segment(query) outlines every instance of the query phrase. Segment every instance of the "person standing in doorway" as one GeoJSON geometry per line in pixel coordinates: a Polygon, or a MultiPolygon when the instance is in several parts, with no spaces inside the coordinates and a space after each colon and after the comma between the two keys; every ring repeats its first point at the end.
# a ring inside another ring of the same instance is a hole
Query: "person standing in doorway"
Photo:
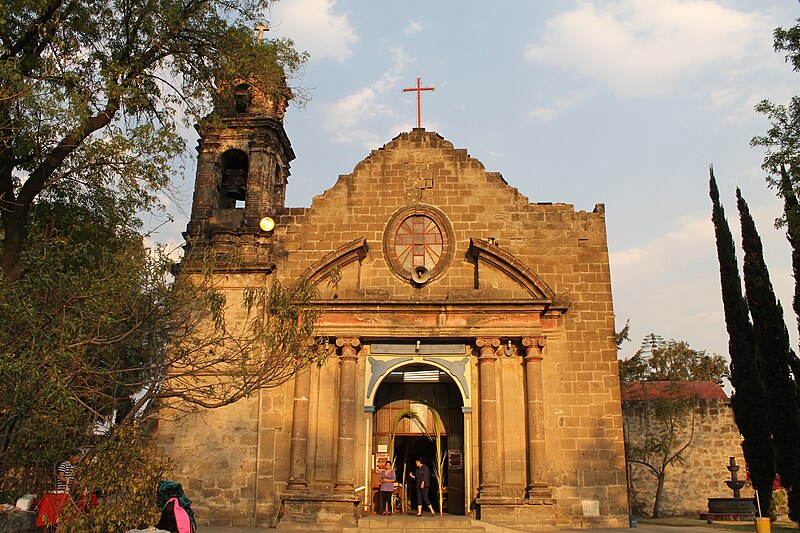
{"type": "Polygon", "coordinates": [[[380,480],[380,515],[392,515],[392,497],[394,490],[394,483],[396,480],[396,474],[392,467],[391,461],[387,460],[381,473],[380,480]]]}
{"type": "Polygon", "coordinates": [[[421,516],[423,503],[427,506],[431,513],[431,514],[436,515],[428,496],[430,477],[430,470],[427,465],[424,464],[423,458],[416,458],[416,464],[417,468],[415,473],[411,473],[411,477],[416,480],[416,489],[418,508],[417,516],[421,516]]]}

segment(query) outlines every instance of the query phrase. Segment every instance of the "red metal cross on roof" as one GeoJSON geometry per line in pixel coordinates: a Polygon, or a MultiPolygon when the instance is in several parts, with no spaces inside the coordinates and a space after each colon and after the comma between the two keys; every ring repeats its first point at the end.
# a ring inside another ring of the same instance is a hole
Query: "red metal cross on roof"
{"type": "Polygon", "coordinates": [[[409,88],[405,88],[401,91],[406,92],[417,92],[418,114],[418,128],[421,128],[421,91],[435,91],[434,87],[421,87],[421,78],[417,78],[416,87],[409,88]]]}

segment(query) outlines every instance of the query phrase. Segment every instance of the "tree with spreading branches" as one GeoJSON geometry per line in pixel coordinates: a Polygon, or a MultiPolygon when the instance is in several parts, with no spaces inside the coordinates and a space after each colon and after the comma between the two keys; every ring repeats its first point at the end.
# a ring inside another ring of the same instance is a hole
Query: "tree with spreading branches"
{"type": "MultiPolygon", "coordinates": [[[[294,50],[291,41],[254,39],[253,26],[265,18],[268,0],[109,0],[10,0],[0,4],[0,292],[0,493],[10,502],[16,494],[46,490],[49,474],[67,450],[80,446],[94,448],[99,460],[88,463],[84,474],[104,487],[103,472],[90,472],[107,451],[121,449],[115,443],[147,436],[147,423],[133,435],[123,431],[165,407],[174,415],[227,405],[289,380],[298,369],[323,360],[314,343],[316,289],[304,281],[287,287],[276,282],[239,293],[219,290],[218,268],[230,268],[237,258],[192,253],[192,275],[182,274],[165,248],[147,245],[140,217],[160,209],[159,197],[171,192],[171,180],[182,172],[175,159],[185,152],[185,128],[195,123],[200,129],[220,125],[214,111],[231,79],[246,78],[254,91],[285,100],[302,92],[287,85],[307,56],[294,50]],[[231,312],[246,318],[240,322],[226,321],[231,312]]],[[[140,468],[139,457],[120,463],[122,468],[140,468]]]]}
{"type": "Polygon", "coordinates": [[[256,91],[287,94],[285,79],[298,71],[306,56],[295,51],[290,40],[255,40],[252,29],[269,8],[269,0],[111,0],[103,2],[88,0],[8,0],[0,3],[0,230],[0,271],[7,282],[19,279],[24,271],[23,250],[30,228],[32,210],[39,199],[76,200],[99,194],[108,196],[118,208],[133,212],[156,207],[158,194],[170,189],[170,180],[181,171],[173,163],[186,147],[180,129],[201,121],[207,116],[220,83],[237,76],[247,77],[256,91]]]}
{"type": "Polygon", "coordinates": [[[684,461],[684,456],[694,440],[697,400],[693,387],[693,382],[704,381],[720,383],[726,372],[724,360],[718,355],[708,355],[705,350],[693,350],[688,343],[672,339],[665,341],[658,335],[651,333],[644,338],[642,348],[629,358],[621,360],[619,368],[621,382],[636,382],[635,389],[641,392],[642,400],[626,400],[623,404],[626,459],[629,465],[637,465],[656,478],[656,488],[652,511],[653,518],[659,518],[666,479],[671,468],[684,461]],[[630,427],[632,419],[640,421],[640,427],[634,432],[630,427]]]}

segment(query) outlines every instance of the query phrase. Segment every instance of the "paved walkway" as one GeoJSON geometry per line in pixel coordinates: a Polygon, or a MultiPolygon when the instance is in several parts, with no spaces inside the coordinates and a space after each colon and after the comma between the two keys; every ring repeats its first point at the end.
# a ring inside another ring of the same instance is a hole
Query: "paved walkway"
{"type": "MultiPolygon", "coordinates": [[[[639,524],[635,531],[628,528],[581,529],[567,530],[554,530],[554,533],[719,533],[719,529],[709,527],[691,526],[683,526],[681,527],[649,524],[639,524]]],[[[198,528],[198,533],[266,533],[274,530],[269,528],[243,527],[219,527],[205,526],[198,528]]],[[[276,531],[290,531],[279,527],[276,531]]],[[[310,530],[308,533],[317,533],[310,530]]]]}

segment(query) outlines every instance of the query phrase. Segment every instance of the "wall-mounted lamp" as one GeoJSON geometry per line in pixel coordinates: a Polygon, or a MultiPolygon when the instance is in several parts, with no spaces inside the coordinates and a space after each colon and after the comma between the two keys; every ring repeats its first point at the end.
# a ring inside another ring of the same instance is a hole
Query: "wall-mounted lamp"
{"type": "Polygon", "coordinates": [[[330,355],[334,351],[334,347],[330,342],[330,341],[326,336],[325,341],[323,347],[323,351],[326,355],[330,355]]]}
{"type": "Polygon", "coordinates": [[[262,218],[259,222],[259,226],[262,231],[269,233],[273,231],[276,225],[274,219],[268,216],[262,218]]]}
{"type": "Polygon", "coordinates": [[[508,340],[507,344],[505,348],[505,355],[508,356],[509,356],[513,355],[514,350],[513,349],[511,340],[508,340]]]}

